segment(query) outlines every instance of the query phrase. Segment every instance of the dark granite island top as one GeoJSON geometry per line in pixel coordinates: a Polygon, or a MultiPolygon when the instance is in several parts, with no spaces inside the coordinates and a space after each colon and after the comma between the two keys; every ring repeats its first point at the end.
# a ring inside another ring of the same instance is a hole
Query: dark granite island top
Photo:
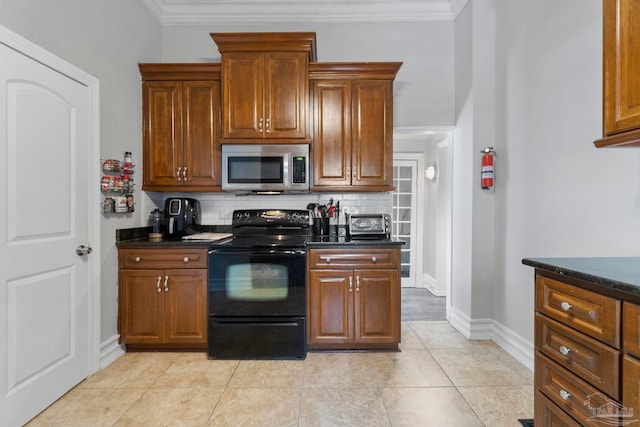
{"type": "Polygon", "coordinates": [[[637,301],[640,297],[640,257],[577,257],[573,258],[524,258],[521,263],[543,271],[560,275],[566,278],[576,279],[588,282],[594,286],[624,299],[630,298],[637,301]]]}

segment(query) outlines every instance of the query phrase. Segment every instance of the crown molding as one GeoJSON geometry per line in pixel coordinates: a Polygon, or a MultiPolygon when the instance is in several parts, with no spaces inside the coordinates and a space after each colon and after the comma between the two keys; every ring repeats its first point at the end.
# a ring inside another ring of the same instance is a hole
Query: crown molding
{"type": "Polygon", "coordinates": [[[451,5],[451,9],[453,18],[456,19],[458,16],[470,1],[471,0],[449,0],[449,1],[451,5]]]}
{"type": "Polygon", "coordinates": [[[242,0],[140,0],[163,25],[214,24],[252,24],[317,22],[326,23],[353,22],[404,22],[453,20],[455,16],[452,10],[452,3],[465,3],[469,0],[327,0],[321,1],[311,0],[242,0]]]}

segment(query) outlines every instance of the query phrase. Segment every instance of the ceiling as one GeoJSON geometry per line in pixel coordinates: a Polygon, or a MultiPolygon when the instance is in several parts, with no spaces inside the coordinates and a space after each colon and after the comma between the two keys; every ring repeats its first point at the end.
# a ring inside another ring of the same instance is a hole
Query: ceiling
{"type": "Polygon", "coordinates": [[[333,22],[395,22],[452,20],[470,0],[293,0],[141,0],[152,12],[163,25],[214,24],[243,24],[333,22]]]}

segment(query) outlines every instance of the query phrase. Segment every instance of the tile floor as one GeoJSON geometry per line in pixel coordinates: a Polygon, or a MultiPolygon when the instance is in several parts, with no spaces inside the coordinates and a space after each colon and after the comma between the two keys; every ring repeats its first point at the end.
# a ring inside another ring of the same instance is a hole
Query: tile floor
{"type": "Polygon", "coordinates": [[[400,352],[309,353],[305,361],[244,361],[208,360],[204,353],[128,353],[103,370],[87,379],[30,422],[29,426],[336,426],[389,426],[486,427],[519,426],[518,418],[533,418],[533,373],[491,342],[467,340],[445,321],[404,321],[400,352]]]}

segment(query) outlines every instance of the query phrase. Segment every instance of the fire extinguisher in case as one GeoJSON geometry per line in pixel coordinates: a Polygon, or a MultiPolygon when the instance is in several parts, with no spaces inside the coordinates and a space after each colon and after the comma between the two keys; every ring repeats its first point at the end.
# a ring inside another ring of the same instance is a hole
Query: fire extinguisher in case
{"type": "Polygon", "coordinates": [[[482,189],[489,189],[493,188],[494,184],[494,158],[496,154],[492,147],[487,147],[482,151],[481,166],[481,185],[482,189]]]}

